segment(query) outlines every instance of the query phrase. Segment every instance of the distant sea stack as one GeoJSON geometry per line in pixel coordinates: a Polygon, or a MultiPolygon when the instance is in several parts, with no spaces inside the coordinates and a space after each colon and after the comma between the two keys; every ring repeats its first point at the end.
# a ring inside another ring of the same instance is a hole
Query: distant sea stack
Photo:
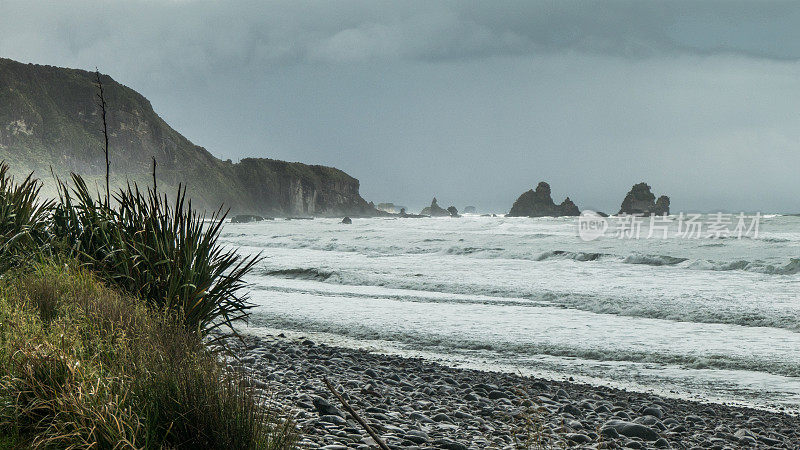
{"type": "Polygon", "coordinates": [[[668,196],[662,195],[656,200],[655,196],[651,191],[651,187],[644,182],[642,182],[633,186],[624,199],[618,214],[643,215],[660,215],[669,214],[670,200],[668,196]]]}
{"type": "Polygon", "coordinates": [[[580,215],[579,209],[568,197],[559,205],[555,204],[551,196],[551,189],[548,183],[541,182],[537,185],[536,190],[530,190],[522,194],[514,203],[507,217],[515,217],[576,216],[580,215]]]}
{"type": "MultiPolygon", "coordinates": [[[[444,209],[439,206],[436,198],[434,197],[432,201],[430,206],[426,207],[421,211],[420,215],[424,215],[432,217],[449,217],[452,215],[450,211],[444,209]]],[[[457,216],[457,210],[456,213],[457,216]]]]}
{"type": "MultiPolygon", "coordinates": [[[[378,214],[359,194],[359,181],[337,168],[258,158],[247,158],[238,163],[218,159],[205,149],[195,145],[171,127],[155,113],[149,101],[141,94],[101,74],[107,104],[112,186],[123,186],[127,181],[152,185],[152,159],[156,158],[159,189],[174,193],[179,183],[186,184],[194,205],[215,210],[222,204],[236,214],[279,216],[370,216],[378,214]]],[[[102,126],[96,101],[95,74],[87,71],[23,63],[0,58],[0,160],[5,160],[17,176],[32,172],[45,182],[45,195],[56,196],[50,174],[51,165],[58,176],[67,179],[70,171],[82,174],[91,185],[104,183],[105,165],[102,147],[102,126]]]]}

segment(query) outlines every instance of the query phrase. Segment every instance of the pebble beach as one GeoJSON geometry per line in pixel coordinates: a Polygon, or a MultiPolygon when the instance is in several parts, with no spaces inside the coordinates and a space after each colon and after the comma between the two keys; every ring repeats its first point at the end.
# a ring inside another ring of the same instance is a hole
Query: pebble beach
{"type": "Polygon", "coordinates": [[[302,433],[301,448],[346,449],[377,448],[376,443],[323,383],[325,377],[390,448],[486,449],[559,448],[709,448],[713,449],[772,448],[800,448],[800,418],[789,414],[710,403],[703,403],[571,382],[546,380],[509,374],[447,367],[434,362],[322,345],[305,338],[290,338],[279,334],[257,337],[248,335],[229,344],[237,357],[230,362],[235,369],[246,372],[254,387],[294,419],[302,433]]]}

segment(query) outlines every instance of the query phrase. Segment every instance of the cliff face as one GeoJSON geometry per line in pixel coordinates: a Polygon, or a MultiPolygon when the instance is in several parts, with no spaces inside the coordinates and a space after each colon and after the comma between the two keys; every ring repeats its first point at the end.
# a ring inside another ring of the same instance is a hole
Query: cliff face
{"type": "Polygon", "coordinates": [[[507,216],[512,217],[576,216],[580,214],[578,207],[567,197],[560,205],[556,205],[552,199],[551,194],[551,189],[548,183],[544,182],[540,182],[537,186],[536,190],[530,190],[524,193],[516,200],[507,216]]]}
{"type": "Polygon", "coordinates": [[[247,158],[232,166],[236,178],[242,182],[247,194],[252,200],[251,207],[257,211],[274,211],[283,212],[288,215],[316,215],[320,216],[353,215],[370,215],[375,212],[359,194],[359,181],[340,170],[334,168],[315,165],[309,165],[266,159],[247,158]]]}
{"type": "Polygon", "coordinates": [[[651,191],[651,187],[645,183],[641,182],[633,186],[624,199],[618,214],[655,215],[669,214],[670,198],[663,195],[656,200],[655,196],[651,191]]]}
{"type": "MultiPolygon", "coordinates": [[[[159,186],[173,191],[179,183],[187,184],[194,203],[215,210],[221,203],[237,212],[283,215],[371,215],[373,211],[359,194],[358,180],[335,168],[263,159],[246,159],[236,164],[219,160],[205,149],[195,145],[172,128],[154,112],[149,101],[135,91],[116,82],[108,76],[101,75],[108,106],[107,113],[110,143],[112,184],[119,186],[129,180],[146,184],[151,178],[152,159],[156,158],[159,186]]],[[[105,167],[102,145],[102,125],[96,101],[95,74],[86,71],[20,63],[0,57],[0,160],[7,160],[14,171],[20,174],[34,171],[38,177],[48,181],[51,166],[58,176],[65,177],[72,171],[83,175],[91,182],[98,182],[104,177],[105,167]]],[[[52,181],[46,191],[52,194],[52,181]]]]}

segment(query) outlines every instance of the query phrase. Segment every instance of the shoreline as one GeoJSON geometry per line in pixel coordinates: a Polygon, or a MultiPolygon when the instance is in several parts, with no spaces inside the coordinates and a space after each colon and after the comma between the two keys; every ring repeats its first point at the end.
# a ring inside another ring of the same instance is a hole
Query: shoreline
{"type": "Polygon", "coordinates": [[[376,341],[345,337],[324,332],[310,331],[306,332],[288,329],[259,326],[255,328],[246,327],[238,329],[240,333],[257,338],[261,336],[275,336],[283,333],[287,339],[308,339],[332,347],[354,351],[364,351],[389,357],[408,359],[419,359],[451,369],[516,375],[522,378],[530,378],[547,382],[552,381],[563,381],[592,387],[607,388],[618,391],[639,393],[657,397],[706,404],[714,404],[796,416],[800,416],[800,408],[788,408],[779,404],[752,403],[725,397],[709,397],[704,394],[687,390],[683,392],[667,388],[661,389],[647,386],[631,385],[594,377],[558,372],[550,372],[480,360],[451,357],[443,353],[404,349],[400,346],[387,345],[386,341],[376,341]]]}
{"type": "Polygon", "coordinates": [[[228,364],[251,374],[254,386],[275,403],[290,409],[303,435],[300,448],[326,448],[333,450],[351,448],[373,448],[374,442],[354,419],[342,412],[342,407],[324,385],[322,378],[327,377],[391,448],[443,448],[450,449],[575,447],[580,448],[742,448],[797,448],[800,444],[800,417],[781,412],[689,400],[566,381],[542,379],[509,373],[450,367],[426,360],[318,344],[307,339],[271,335],[257,336],[244,334],[243,342],[231,341],[231,346],[239,359],[228,364]]]}

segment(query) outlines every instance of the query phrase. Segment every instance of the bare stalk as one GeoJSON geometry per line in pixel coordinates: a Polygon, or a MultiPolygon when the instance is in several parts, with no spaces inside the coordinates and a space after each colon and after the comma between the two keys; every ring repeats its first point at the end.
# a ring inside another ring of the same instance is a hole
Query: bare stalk
{"type": "Polygon", "coordinates": [[[97,96],[99,101],[99,105],[101,109],[102,120],[103,124],[104,144],[104,151],[106,167],[106,173],[105,177],[106,185],[106,203],[110,205],[110,171],[109,148],[109,143],[107,122],[106,109],[107,104],[104,95],[104,90],[99,70],[96,67],[96,83],[98,90],[97,96]]]}
{"type": "Polygon", "coordinates": [[[153,188],[154,192],[158,192],[157,191],[156,169],[157,165],[156,159],[153,155],[152,160],[152,170],[153,184],[153,188]]]}

